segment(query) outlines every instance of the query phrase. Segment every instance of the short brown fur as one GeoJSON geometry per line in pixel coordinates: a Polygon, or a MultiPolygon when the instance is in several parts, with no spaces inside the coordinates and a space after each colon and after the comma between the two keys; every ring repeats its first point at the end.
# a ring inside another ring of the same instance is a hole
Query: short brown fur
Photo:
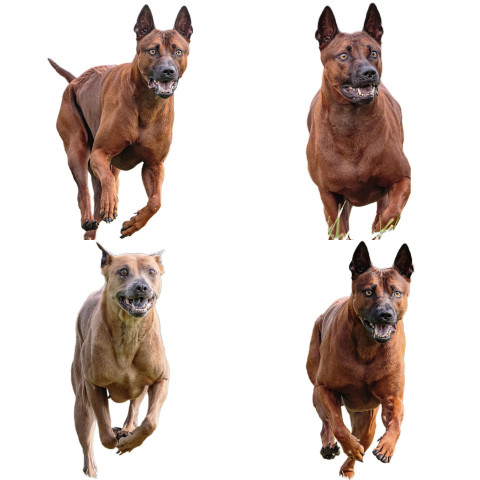
{"type": "Polygon", "coordinates": [[[389,463],[399,436],[403,413],[404,365],[405,339],[403,325],[403,316],[406,310],[411,276],[413,269],[410,254],[406,245],[401,248],[392,268],[380,269],[371,266],[366,247],[362,242],[357,249],[352,264],[358,263],[355,257],[361,249],[367,254],[367,261],[360,274],[353,270],[352,292],[350,297],[337,300],[316,321],[313,330],[307,363],[308,375],[314,386],[313,403],[323,423],[321,434],[322,446],[321,455],[329,460],[339,454],[337,439],[348,458],[340,469],[340,475],[350,478],[354,477],[354,465],[356,460],[363,462],[364,453],[373,441],[376,425],[376,414],[381,404],[383,420],[386,430],[373,453],[383,463],[389,463]],[[395,310],[397,321],[395,331],[386,343],[377,343],[366,329],[364,323],[369,314],[378,310],[380,304],[395,310]],[[341,405],[346,407],[351,419],[352,433],[349,432],[342,419],[341,405]],[[373,288],[376,292],[368,298],[364,293],[373,288]],[[401,298],[392,297],[392,291],[402,292],[401,298]]]}
{"type": "Polygon", "coordinates": [[[161,276],[164,271],[160,254],[147,255],[129,254],[115,256],[103,250],[102,271],[105,277],[105,286],[88,297],[78,316],[76,331],[76,344],[72,370],[72,383],[76,398],[74,412],[75,426],[84,455],[84,473],[93,478],[97,473],[92,446],[95,420],[98,425],[101,442],[108,449],[118,448],[117,453],[122,454],[139,446],[156,428],[161,407],[167,395],[169,376],[169,367],[166,359],[157,315],[154,304],[161,290],[161,276]],[[117,294],[133,290],[148,291],[154,297],[153,304],[143,317],[132,316],[120,306],[117,294]],[[109,398],[116,402],[130,401],[128,415],[122,428],[112,429],[108,405],[109,398]],[[148,409],[144,421],[137,427],[139,406],[148,392],[148,409]]]}
{"type": "Polygon", "coordinates": [[[168,98],[157,95],[149,82],[149,73],[155,69],[155,62],[159,65],[169,63],[178,75],[177,81],[185,72],[192,28],[188,10],[183,6],[179,13],[173,30],[162,31],[155,29],[149,7],[145,6],[139,15],[135,29],[137,36],[137,51],[133,62],[116,66],[104,66],[91,68],[77,78],[50,60],[56,71],[68,80],[69,84],[64,93],[57,123],[57,129],[64,143],[70,169],[78,187],[78,203],[81,213],[81,226],[85,231],[84,239],[95,239],[96,231],[102,219],[109,224],[117,217],[118,196],[118,176],[120,170],[130,170],[143,161],[142,178],[149,202],[129,220],[123,223],[121,231],[122,238],[131,235],[142,228],[161,206],[161,188],[164,177],[164,161],[171,145],[174,114],[173,91],[168,98]],[[94,192],[94,209],[92,214],[88,184],[88,171],[91,175],[94,192]],[[155,50],[154,55],[148,53],[155,50]]]}
{"type": "Polygon", "coordinates": [[[410,167],[402,147],[404,139],[400,106],[380,81],[382,66],[380,41],[383,31],[378,11],[372,3],[369,9],[363,31],[352,34],[339,33],[331,8],[326,7],[320,18],[316,37],[320,41],[321,59],[324,66],[322,85],[312,102],[308,118],[308,126],[310,135],[307,147],[308,168],[312,179],[319,189],[328,225],[332,229],[340,207],[345,206],[339,218],[339,238],[347,238],[349,227],[349,218],[352,206],[361,206],[377,202],[377,213],[371,230],[377,234],[389,224],[395,226],[410,195],[410,167]],[[342,93],[342,86],[346,84],[363,69],[366,74],[376,72],[374,83],[378,82],[375,95],[361,103],[354,103],[342,93]],[[338,55],[346,55],[345,61],[338,55]]]}

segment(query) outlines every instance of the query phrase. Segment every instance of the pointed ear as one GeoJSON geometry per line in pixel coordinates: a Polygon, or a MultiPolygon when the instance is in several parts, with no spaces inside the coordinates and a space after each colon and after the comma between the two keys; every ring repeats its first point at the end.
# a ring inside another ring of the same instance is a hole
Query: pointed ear
{"type": "Polygon", "coordinates": [[[403,276],[409,279],[414,271],[411,254],[407,244],[403,244],[398,252],[394,262],[393,268],[394,268],[403,276]]]}
{"type": "Polygon", "coordinates": [[[150,8],[146,4],[142,9],[137,19],[137,22],[134,28],[136,35],[136,39],[138,40],[142,38],[152,31],[155,27],[152,14],[150,8]]]}
{"type": "Polygon", "coordinates": [[[174,28],[177,31],[184,37],[189,41],[193,31],[191,19],[187,8],[184,5],[180,10],[175,21],[174,28]]]}
{"type": "Polygon", "coordinates": [[[352,279],[356,278],[359,274],[363,273],[372,267],[371,263],[368,250],[365,243],[362,241],[357,247],[353,255],[353,257],[349,267],[352,274],[352,279]]]}
{"type": "Polygon", "coordinates": [[[383,29],[381,23],[381,18],[378,10],[375,4],[371,3],[367,12],[363,30],[365,32],[373,38],[380,44],[383,33],[383,29]]]}
{"type": "Polygon", "coordinates": [[[101,266],[102,267],[109,264],[111,261],[111,257],[114,256],[113,254],[109,252],[105,249],[97,242],[97,244],[98,248],[102,251],[101,266]]]}
{"type": "Polygon", "coordinates": [[[163,254],[165,250],[163,250],[150,254],[150,256],[153,256],[157,262],[160,267],[160,272],[162,276],[164,273],[164,267],[162,261],[162,254],[163,254]]]}
{"type": "Polygon", "coordinates": [[[320,49],[323,49],[335,36],[339,32],[333,12],[329,6],[326,6],[323,11],[320,17],[318,23],[318,27],[315,36],[319,43],[320,49]]]}

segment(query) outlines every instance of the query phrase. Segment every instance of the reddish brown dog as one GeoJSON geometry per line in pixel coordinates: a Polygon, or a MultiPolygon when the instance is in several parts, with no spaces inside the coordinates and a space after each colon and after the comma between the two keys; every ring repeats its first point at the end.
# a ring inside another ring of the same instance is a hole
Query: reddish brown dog
{"type": "Polygon", "coordinates": [[[98,245],[103,252],[101,262],[102,272],[105,277],[105,286],[88,297],[79,313],[76,328],[76,343],[72,371],[72,382],[76,397],[74,412],[76,430],[84,455],[84,474],[95,478],[97,471],[93,454],[93,437],[96,420],[102,445],[109,449],[118,448],[117,453],[122,454],[139,446],[156,428],[160,411],[168,391],[169,367],[165,355],[155,303],[161,291],[161,277],[164,271],[160,252],[150,255],[135,254],[113,255],[98,245]],[[109,397],[115,402],[131,402],[123,428],[112,428],[108,404],[109,397]],[[140,403],[148,392],[148,407],[145,419],[137,426],[140,403]]]}
{"type": "Polygon", "coordinates": [[[396,257],[392,268],[380,269],[372,266],[366,245],[362,241],[354,252],[350,268],[352,275],[352,292],[350,297],[337,300],[317,319],[313,330],[307,364],[307,372],[314,386],[313,403],[323,423],[321,434],[322,446],[321,455],[329,460],[339,454],[338,440],[348,458],[341,468],[340,475],[350,478],[354,477],[354,465],[356,460],[361,461],[375,434],[377,410],[382,406],[382,420],[386,429],[373,453],[383,463],[389,463],[399,436],[403,413],[404,364],[405,339],[402,319],[407,307],[407,300],[413,267],[411,255],[406,243],[401,247],[396,257]],[[346,407],[351,419],[352,433],[349,432],[342,419],[341,405],[346,407]]]}
{"type": "Polygon", "coordinates": [[[84,239],[94,239],[101,219],[110,224],[117,216],[119,170],[130,170],[143,161],[142,178],[148,198],[148,204],[128,221],[124,222],[121,231],[122,237],[129,236],[142,228],[161,206],[161,188],[164,177],[164,161],[170,148],[174,115],[173,93],[187,66],[190,38],[193,32],[190,16],[186,7],[182,7],[178,14],[173,30],[160,31],[156,29],[150,9],[146,4],[139,15],[134,29],[137,37],[137,51],[133,62],[116,66],[93,67],[77,78],[50,60],[55,70],[70,82],[64,93],[57,124],[58,131],[64,143],[70,169],[78,187],[78,202],[81,213],[81,226],[86,231],[84,239]],[[94,190],[94,210],[92,214],[88,184],[88,171],[90,171],[94,190]]]}
{"type": "Polygon", "coordinates": [[[363,31],[349,34],[339,32],[332,10],[327,5],[320,17],[316,37],[319,42],[322,62],[324,66],[322,85],[312,102],[308,120],[310,136],[307,148],[308,168],[312,179],[319,188],[331,239],[339,209],[344,206],[339,219],[337,238],[346,238],[349,230],[349,217],[352,206],[361,206],[377,202],[377,211],[373,226],[373,232],[378,234],[387,227],[394,227],[398,221],[410,194],[410,166],[403,152],[403,134],[401,110],[399,105],[380,81],[382,71],[381,42],[383,30],[379,13],[375,5],[371,4],[368,10],[363,31]]]}

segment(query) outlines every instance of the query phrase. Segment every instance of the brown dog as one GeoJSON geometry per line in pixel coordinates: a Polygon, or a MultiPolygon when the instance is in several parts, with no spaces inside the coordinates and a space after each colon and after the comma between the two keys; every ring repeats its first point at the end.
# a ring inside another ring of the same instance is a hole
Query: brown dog
{"type": "Polygon", "coordinates": [[[382,419],[386,430],[373,453],[383,463],[389,463],[399,436],[403,416],[404,362],[405,340],[402,318],[406,310],[411,276],[413,272],[412,258],[406,243],[401,247],[396,257],[392,268],[378,269],[372,266],[366,245],[362,241],[354,252],[350,268],[352,275],[352,292],[350,297],[337,300],[317,319],[313,330],[307,364],[307,372],[314,386],[313,403],[323,423],[321,434],[322,446],[321,455],[329,460],[339,454],[338,440],[348,458],[341,468],[340,475],[350,478],[354,475],[355,460],[363,461],[364,453],[370,445],[374,437],[378,407],[382,406],[382,419]],[[352,429],[351,434],[343,423],[341,405],[346,407],[351,419],[352,429]]]}
{"type": "Polygon", "coordinates": [[[346,238],[349,230],[349,217],[352,206],[363,206],[377,201],[377,211],[372,230],[379,236],[387,229],[395,227],[410,194],[410,166],[403,152],[403,132],[400,106],[380,81],[382,71],[381,48],[380,44],[383,30],[379,13],[375,5],[371,4],[368,10],[363,31],[352,34],[339,33],[332,9],[326,6],[320,17],[316,37],[319,42],[322,62],[324,66],[322,85],[312,102],[308,118],[308,126],[310,133],[307,149],[308,167],[312,179],[319,189],[329,227],[329,238],[346,238]],[[336,224],[340,209],[341,213],[336,224]]]}
{"type": "Polygon", "coordinates": [[[95,419],[97,421],[101,443],[109,449],[118,448],[117,453],[122,454],[139,446],[155,430],[161,408],[167,394],[169,374],[169,368],[165,355],[155,303],[161,289],[161,276],[164,272],[160,252],[152,255],[130,254],[114,256],[98,245],[103,252],[101,266],[106,282],[104,287],[90,295],[84,304],[78,316],[76,331],[76,344],[72,370],[72,382],[76,397],[74,413],[76,430],[84,455],[84,473],[94,478],[97,472],[94,460],[92,446],[95,419]],[[122,428],[112,429],[108,405],[108,397],[117,402],[130,401],[128,415],[122,428]],[[137,429],[138,411],[143,398],[148,391],[148,401],[146,418],[137,429]]]}
{"type": "Polygon", "coordinates": [[[164,161],[170,148],[174,115],[173,93],[187,66],[190,38],[193,32],[190,16],[186,7],[182,7],[178,14],[173,30],[162,31],[155,29],[152,13],[146,4],[139,15],[134,29],[137,37],[137,52],[132,63],[91,68],[77,78],[49,59],[56,71],[68,80],[69,84],[64,93],[57,124],[57,129],[64,143],[70,169],[78,187],[78,202],[81,213],[81,226],[86,231],[84,239],[94,239],[101,219],[110,224],[117,216],[118,170],[130,170],[143,161],[142,178],[148,198],[148,204],[128,221],[124,222],[121,231],[121,238],[131,235],[142,228],[161,206],[161,188],[164,177],[164,161]],[[88,185],[88,171],[90,171],[94,190],[94,211],[92,215],[88,185]]]}

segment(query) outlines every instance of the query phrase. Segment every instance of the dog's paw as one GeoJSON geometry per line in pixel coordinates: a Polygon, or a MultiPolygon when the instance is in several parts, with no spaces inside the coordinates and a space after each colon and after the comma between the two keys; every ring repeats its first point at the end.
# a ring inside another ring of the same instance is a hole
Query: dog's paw
{"type": "Polygon", "coordinates": [[[383,463],[389,463],[394,453],[395,443],[390,441],[388,438],[385,438],[385,435],[379,439],[378,445],[373,451],[374,456],[383,463]]]}
{"type": "Polygon", "coordinates": [[[126,437],[132,434],[133,433],[122,429],[118,427],[113,427],[112,429],[118,441],[121,438],[126,437]]]}
{"type": "Polygon", "coordinates": [[[92,219],[85,219],[82,224],[82,228],[86,231],[98,230],[98,223],[96,220],[92,219]]]}
{"type": "Polygon", "coordinates": [[[103,220],[107,223],[111,223],[115,219],[117,218],[117,209],[118,199],[115,194],[109,195],[105,192],[102,192],[102,195],[100,205],[100,215],[103,220]]]}
{"type": "Polygon", "coordinates": [[[140,434],[138,429],[130,435],[122,437],[118,440],[117,447],[117,454],[121,455],[131,451],[142,444],[146,437],[140,434]]]}
{"type": "Polygon", "coordinates": [[[336,442],[332,445],[329,443],[325,446],[321,448],[320,453],[324,459],[332,459],[339,455],[340,453],[340,449],[337,443],[336,442]]]}
{"type": "Polygon", "coordinates": [[[148,222],[143,219],[143,215],[137,212],[136,216],[131,217],[130,220],[126,221],[122,224],[121,233],[121,237],[119,238],[124,238],[132,235],[136,232],[140,230],[148,222]]]}
{"type": "Polygon", "coordinates": [[[363,458],[365,453],[364,448],[354,436],[350,434],[350,436],[343,440],[339,438],[340,443],[345,454],[350,458],[357,461],[363,462],[363,458]]]}

